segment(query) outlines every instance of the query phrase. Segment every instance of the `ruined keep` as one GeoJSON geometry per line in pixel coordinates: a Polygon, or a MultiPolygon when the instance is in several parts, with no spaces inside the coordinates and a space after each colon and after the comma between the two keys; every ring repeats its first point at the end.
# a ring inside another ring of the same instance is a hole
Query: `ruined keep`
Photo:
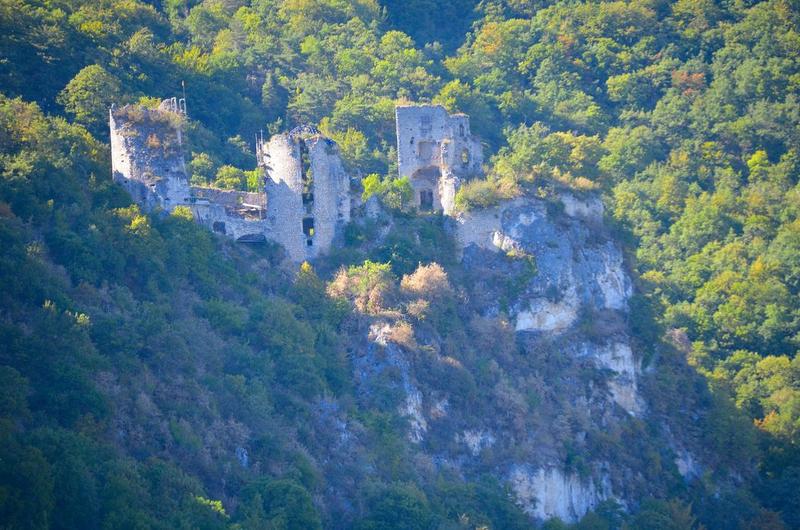
{"type": "Polygon", "coordinates": [[[349,178],[343,169],[337,145],[314,129],[300,128],[288,133],[273,136],[268,143],[257,142],[258,165],[264,169],[263,189],[255,193],[190,185],[183,156],[181,130],[185,115],[185,102],[171,98],[163,101],[156,110],[133,105],[110,109],[110,130],[113,178],[129,191],[133,199],[146,211],[161,210],[169,212],[179,205],[189,207],[196,221],[214,231],[241,242],[274,241],[284,246],[289,261],[296,262],[314,258],[327,251],[350,218],[349,178]]]}
{"type": "Polygon", "coordinates": [[[470,133],[469,115],[463,114],[449,115],[444,107],[437,105],[403,105],[396,107],[396,129],[399,177],[408,176],[414,190],[416,205],[420,210],[439,211],[449,214],[453,212],[455,195],[463,179],[480,174],[483,159],[480,141],[470,133]]]}
{"type": "Polygon", "coordinates": [[[342,165],[337,144],[311,127],[299,127],[290,132],[273,136],[267,143],[259,143],[257,149],[259,164],[266,170],[265,188],[268,199],[267,220],[273,225],[272,239],[282,244],[294,261],[313,258],[329,249],[337,233],[350,219],[350,183],[342,165]]]}
{"type": "Polygon", "coordinates": [[[129,105],[119,108],[112,107],[110,111],[110,137],[113,178],[128,190],[132,198],[147,211],[158,207],[171,212],[175,206],[190,203],[191,194],[182,151],[182,138],[181,127],[185,114],[184,107],[173,97],[163,101],[157,109],[150,109],[140,106],[129,105]]]}

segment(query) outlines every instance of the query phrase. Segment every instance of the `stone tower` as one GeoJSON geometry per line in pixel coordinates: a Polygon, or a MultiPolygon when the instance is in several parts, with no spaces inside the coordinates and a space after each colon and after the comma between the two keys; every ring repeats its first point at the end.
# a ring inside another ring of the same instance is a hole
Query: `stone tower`
{"type": "Polygon", "coordinates": [[[330,249],[335,237],[350,219],[350,183],[342,165],[337,144],[310,127],[296,129],[289,133],[276,135],[259,148],[259,161],[266,170],[267,220],[272,228],[270,238],[283,245],[290,259],[296,262],[314,258],[330,249]]]}
{"type": "Polygon", "coordinates": [[[134,105],[110,109],[110,132],[113,178],[128,190],[133,200],[147,211],[162,210],[169,212],[179,205],[187,206],[191,210],[194,220],[215,232],[240,242],[255,243],[271,240],[284,246],[289,260],[295,263],[314,258],[328,251],[350,218],[350,181],[343,168],[337,144],[312,128],[298,128],[288,133],[273,136],[268,143],[257,141],[257,160],[265,174],[263,190],[249,191],[221,189],[210,186],[190,186],[182,151],[181,127],[185,118],[185,102],[172,98],[163,101],[157,110],[134,105]]]}
{"type": "Polygon", "coordinates": [[[408,176],[414,189],[416,204],[420,210],[444,211],[446,215],[453,212],[455,194],[462,180],[480,173],[483,160],[481,142],[470,133],[469,117],[465,114],[448,115],[446,109],[439,105],[403,105],[396,107],[396,127],[399,176],[408,176]]]}
{"type": "Polygon", "coordinates": [[[113,178],[127,189],[134,200],[146,210],[158,208],[170,211],[178,205],[190,203],[191,194],[182,151],[182,138],[181,129],[185,108],[173,97],[163,101],[157,109],[150,109],[136,105],[129,105],[119,108],[111,107],[109,120],[113,178]]]}

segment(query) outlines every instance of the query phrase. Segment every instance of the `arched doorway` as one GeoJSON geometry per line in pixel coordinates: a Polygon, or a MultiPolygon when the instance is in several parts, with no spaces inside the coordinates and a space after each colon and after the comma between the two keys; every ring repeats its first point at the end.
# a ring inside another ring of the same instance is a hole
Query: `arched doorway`
{"type": "Polygon", "coordinates": [[[435,166],[428,166],[415,171],[411,178],[411,183],[415,193],[415,201],[417,206],[420,211],[433,211],[439,208],[438,202],[435,191],[437,189],[441,173],[439,167],[435,166]]]}

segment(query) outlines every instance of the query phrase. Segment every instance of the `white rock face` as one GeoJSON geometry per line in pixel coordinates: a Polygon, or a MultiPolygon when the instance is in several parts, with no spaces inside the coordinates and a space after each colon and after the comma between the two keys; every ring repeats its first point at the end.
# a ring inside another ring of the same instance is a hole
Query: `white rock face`
{"type": "Polygon", "coordinates": [[[525,513],[542,520],[557,517],[568,523],[574,523],[608,496],[604,490],[597,488],[592,480],[585,482],[572,473],[566,475],[556,468],[539,469],[535,471],[522,467],[517,467],[511,472],[510,483],[519,504],[525,513]]]}
{"type": "Polygon", "coordinates": [[[677,451],[677,455],[675,459],[675,463],[681,476],[688,481],[701,475],[702,471],[693,454],[686,450],[681,449],[677,451]]]}
{"type": "Polygon", "coordinates": [[[457,237],[459,242],[460,249],[465,248],[471,244],[474,244],[481,248],[497,251],[497,247],[493,243],[496,233],[502,233],[500,216],[501,218],[502,208],[492,208],[484,210],[479,210],[462,215],[457,219],[458,223],[457,237]]]}
{"type": "MultiPolygon", "coordinates": [[[[389,353],[389,363],[399,369],[406,398],[399,408],[399,413],[409,419],[410,429],[408,436],[413,443],[420,443],[428,428],[428,424],[423,409],[423,396],[419,389],[412,383],[409,372],[408,361],[402,357],[399,350],[393,344],[389,344],[389,336],[391,332],[391,323],[380,321],[372,324],[369,330],[368,337],[370,341],[383,347],[385,352],[389,353]]],[[[434,406],[441,408],[441,413],[445,415],[448,404],[445,399],[434,406]]]]}
{"type": "Polygon", "coordinates": [[[602,203],[598,198],[594,198],[583,200],[578,199],[570,193],[561,193],[560,199],[565,209],[565,213],[570,216],[597,222],[602,221],[604,209],[602,203]]]}
{"type": "Polygon", "coordinates": [[[446,398],[442,398],[434,403],[431,407],[429,415],[432,420],[440,419],[447,416],[447,412],[449,408],[449,400],[446,398]]]}
{"type": "Polygon", "coordinates": [[[461,435],[457,435],[457,440],[464,442],[470,450],[473,456],[477,456],[484,448],[491,447],[496,441],[494,436],[492,433],[485,430],[465,430],[461,435]]]}
{"type": "Polygon", "coordinates": [[[527,310],[520,311],[516,317],[515,331],[537,331],[560,332],[566,329],[574,323],[578,316],[579,302],[573,286],[560,302],[552,302],[544,298],[538,298],[531,300],[527,310]]]}
{"type": "Polygon", "coordinates": [[[617,342],[600,347],[587,347],[587,354],[593,357],[598,367],[614,371],[614,375],[609,382],[609,388],[615,401],[630,414],[636,416],[641,415],[644,411],[644,402],[638,392],[637,380],[640,369],[639,363],[635,358],[629,344],[621,342],[617,342]]]}
{"type": "Polygon", "coordinates": [[[523,213],[518,214],[516,224],[515,222],[514,226],[511,231],[511,236],[518,239],[522,237],[522,233],[521,228],[529,226],[537,220],[542,215],[532,208],[529,212],[523,213]]]}
{"type": "Polygon", "coordinates": [[[605,302],[605,307],[609,309],[620,310],[627,310],[627,301],[632,293],[632,288],[623,267],[621,254],[614,253],[613,255],[608,254],[604,254],[604,271],[596,277],[596,281],[602,292],[605,302]]]}
{"type": "Polygon", "coordinates": [[[384,347],[387,345],[389,335],[391,331],[391,325],[386,322],[376,322],[371,325],[369,330],[368,339],[384,347]]]}
{"type": "Polygon", "coordinates": [[[409,438],[414,443],[418,443],[422,441],[424,433],[427,431],[427,422],[424,416],[422,406],[422,394],[415,388],[410,388],[407,392],[406,400],[404,404],[401,408],[401,413],[409,418],[410,427],[409,438]]]}
{"type": "Polygon", "coordinates": [[[519,242],[512,238],[506,235],[501,232],[492,232],[492,242],[493,246],[500,250],[504,252],[508,252],[512,250],[518,250],[522,248],[519,242]]]}

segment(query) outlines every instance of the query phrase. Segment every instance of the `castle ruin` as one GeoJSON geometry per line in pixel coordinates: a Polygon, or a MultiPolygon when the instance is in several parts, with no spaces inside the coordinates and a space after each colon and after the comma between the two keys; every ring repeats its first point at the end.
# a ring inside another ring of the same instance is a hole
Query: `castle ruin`
{"type": "MultiPolygon", "coordinates": [[[[215,232],[241,242],[275,241],[283,246],[290,261],[297,262],[315,258],[327,252],[350,219],[351,199],[350,180],[342,165],[337,144],[312,127],[298,127],[290,132],[274,135],[267,141],[256,139],[256,158],[265,175],[257,193],[190,185],[184,161],[181,130],[186,117],[186,101],[172,98],[163,101],[156,110],[133,104],[111,109],[109,118],[113,178],[128,190],[132,198],[146,210],[173,211],[177,206],[189,207],[195,220],[215,232]]],[[[443,107],[436,105],[403,105],[396,108],[399,173],[410,178],[418,210],[441,211],[448,216],[453,213],[455,195],[462,181],[481,172],[482,150],[479,140],[470,133],[468,116],[464,114],[449,115],[443,107]]]]}
{"type": "Polygon", "coordinates": [[[453,213],[455,195],[463,180],[480,173],[483,160],[481,142],[470,133],[469,115],[463,114],[449,115],[444,107],[437,105],[402,105],[396,107],[396,130],[399,177],[408,177],[413,188],[417,207],[423,211],[442,211],[446,214],[453,213]]]}
{"type": "Polygon", "coordinates": [[[305,259],[313,258],[327,251],[333,242],[338,230],[350,221],[350,190],[349,179],[342,165],[337,144],[332,140],[321,135],[316,129],[305,127],[274,136],[266,143],[259,143],[257,147],[257,157],[266,174],[266,195],[268,199],[267,221],[274,226],[284,226],[288,228],[273,231],[272,239],[284,246],[290,256],[301,256],[305,259]]]}
{"type": "Polygon", "coordinates": [[[134,201],[149,211],[157,207],[171,212],[177,205],[190,204],[191,194],[182,151],[182,140],[181,125],[184,114],[176,99],[172,98],[163,101],[157,109],[150,109],[140,106],[127,105],[121,108],[112,107],[110,111],[110,137],[113,178],[127,189],[134,201]]]}
{"type": "Polygon", "coordinates": [[[156,110],[133,105],[110,109],[110,129],[113,178],[128,190],[133,200],[149,211],[159,209],[170,212],[179,206],[189,207],[196,221],[214,231],[241,242],[275,241],[285,247],[289,261],[298,262],[315,258],[329,250],[336,236],[350,219],[350,182],[342,166],[337,144],[311,128],[298,128],[291,132],[273,136],[268,143],[257,143],[258,165],[264,169],[263,189],[255,193],[190,185],[183,156],[181,130],[185,114],[185,104],[174,98],[163,101],[156,110]]]}

